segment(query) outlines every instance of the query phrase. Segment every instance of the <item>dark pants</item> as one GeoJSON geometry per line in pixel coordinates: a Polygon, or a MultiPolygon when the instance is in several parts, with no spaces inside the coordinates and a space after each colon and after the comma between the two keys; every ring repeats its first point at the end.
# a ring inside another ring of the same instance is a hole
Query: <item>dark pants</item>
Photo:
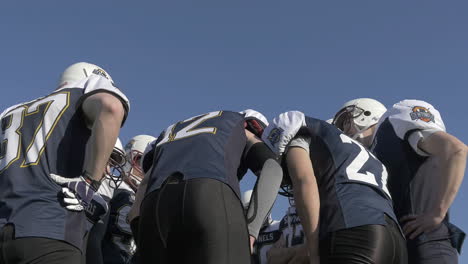
{"type": "Polygon", "coordinates": [[[170,263],[211,264],[246,264],[250,263],[249,239],[246,222],[241,203],[231,188],[220,181],[207,178],[192,179],[183,181],[181,175],[170,177],[165,185],[159,189],[147,195],[142,203],[139,224],[139,262],[144,263],[154,263],[163,264],[170,263]]]}
{"type": "Polygon", "coordinates": [[[81,253],[79,249],[65,242],[53,239],[41,238],[37,237],[15,238],[13,225],[5,225],[0,231],[0,264],[24,264],[28,263],[35,264],[65,264],[80,264],[81,258],[81,253]]]}
{"type": "Polygon", "coordinates": [[[387,225],[368,225],[351,228],[330,233],[329,237],[321,242],[320,249],[321,264],[400,264],[408,264],[406,247],[406,243],[396,224],[390,218],[386,217],[387,225]]]}
{"type": "Polygon", "coordinates": [[[456,250],[452,245],[450,239],[443,239],[441,240],[428,241],[423,243],[414,243],[414,241],[408,241],[409,263],[414,264],[458,264],[458,254],[456,250]]]}

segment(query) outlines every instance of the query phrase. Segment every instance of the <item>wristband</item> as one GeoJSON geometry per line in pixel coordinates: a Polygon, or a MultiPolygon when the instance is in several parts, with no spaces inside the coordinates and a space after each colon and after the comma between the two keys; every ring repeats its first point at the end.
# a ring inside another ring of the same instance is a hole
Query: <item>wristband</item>
{"type": "Polygon", "coordinates": [[[99,181],[97,181],[92,178],[90,173],[85,170],[86,171],[83,171],[82,175],[86,182],[96,191],[98,190],[101,184],[101,182],[99,181]]]}

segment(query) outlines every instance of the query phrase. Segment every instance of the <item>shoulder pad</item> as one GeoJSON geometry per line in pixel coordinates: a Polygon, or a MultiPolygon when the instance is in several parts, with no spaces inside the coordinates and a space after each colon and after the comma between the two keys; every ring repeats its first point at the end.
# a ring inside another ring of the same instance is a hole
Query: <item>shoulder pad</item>
{"type": "Polygon", "coordinates": [[[289,143],[295,136],[298,132],[300,128],[306,126],[305,120],[305,116],[302,112],[296,111],[290,111],[281,114],[273,120],[273,121],[265,130],[262,136],[262,140],[277,154],[282,155],[286,147],[289,143]]]}
{"type": "Polygon", "coordinates": [[[428,103],[420,100],[404,100],[397,103],[383,115],[380,121],[381,122],[388,118],[395,132],[401,139],[405,139],[407,132],[417,130],[430,130],[445,131],[445,126],[438,110],[428,103]]]}

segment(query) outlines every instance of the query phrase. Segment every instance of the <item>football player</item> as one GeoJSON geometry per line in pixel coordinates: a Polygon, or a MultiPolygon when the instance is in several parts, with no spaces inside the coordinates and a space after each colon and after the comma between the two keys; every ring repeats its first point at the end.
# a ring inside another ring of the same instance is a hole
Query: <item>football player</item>
{"type": "Polygon", "coordinates": [[[114,195],[110,202],[110,213],[109,222],[107,226],[107,231],[103,241],[103,253],[104,263],[127,263],[133,256],[136,250],[135,243],[127,217],[130,210],[135,200],[135,193],[144,175],[141,169],[140,160],[147,145],[157,138],[146,135],[139,135],[132,138],[125,146],[125,150],[126,162],[124,168],[125,172],[124,181],[114,193],[114,195]]]}
{"type": "Polygon", "coordinates": [[[406,263],[406,250],[404,238],[399,228],[393,211],[391,199],[386,186],[386,170],[382,163],[357,142],[344,134],[340,130],[324,121],[306,116],[299,111],[291,111],[279,115],[270,126],[265,129],[263,140],[277,153],[282,155],[283,165],[293,184],[295,201],[305,234],[310,263],[362,263],[397,264],[406,263]]]}
{"type": "Polygon", "coordinates": [[[59,197],[62,185],[78,196],[85,206],[90,205],[91,200],[97,196],[96,192],[104,175],[105,168],[120,129],[125,120],[129,106],[127,98],[114,84],[109,74],[98,66],[87,63],[77,63],[67,68],[61,76],[58,88],[50,94],[28,102],[9,107],[0,116],[1,125],[0,142],[0,223],[0,263],[80,263],[87,220],[84,212],[71,212],[60,204],[59,197]],[[73,182],[63,182],[49,175],[55,174],[73,178],[73,182]]]}
{"type": "Polygon", "coordinates": [[[259,138],[267,122],[264,116],[252,110],[247,110],[241,113],[228,111],[215,111],[180,121],[168,127],[161,135],[148,153],[144,155],[143,168],[147,173],[144,179],[148,178],[146,194],[140,209],[138,245],[142,263],[193,263],[214,264],[223,263],[227,264],[250,263],[249,239],[252,247],[265,218],[273,205],[282,177],[282,171],[275,156],[259,138]],[[239,181],[248,169],[252,170],[258,177],[247,215],[248,227],[240,199],[239,181]]]}
{"type": "Polygon", "coordinates": [[[388,170],[389,176],[388,187],[393,198],[396,215],[400,221],[408,241],[409,263],[458,263],[457,249],[460,250],[465,233],[449,222],[448,211],[456,195],[464,176],[467,156],[467,146],[451,134],[446,132],[444,124],[438,110],[426,102],[417,100],[404,100],[395,104],[387,112],[381,103],[375,100],[367,98],[359,98],[346,103],[335,116],[334,123],[347,134],[356,138],[369,148],[384,163],[388,170]]]}
{"type": "MultiPolygon", "coordinates": [[[[280,221],[273,220],[270,212],[266,218],[261,228],[258,236],[254,244],[253,257],[255,264],[267,264],[267,253],[273,245],[279,239],[281,235],[280,226],[280,221]]],[[[250,203],[251,198],[253,191],[249,190],[244,192],[242,196],[242,201],[244,209],[247,213],[250,203]]]]}
{"type": "Polygon", "coordinates": [[[305,243],[305,237],[302,225],[295,206],[294,199],[292,195],[292,188],[285,193],[289,200],[290,205],[286,212],[285,216],[280,220],[280,227],[281,237],[273,246],[271,250],[267,253],[268,263],[272,264],[277,263],[299,263],[308,262],[308,255],[305,243]]]}
{"type": "MultiPolygon", "coordinates": [[[[125,192],[126,188],[125,182],[121,182],[125,179],[124,167],[126,163],[126,156],[121,141],[118,139],[115,145],[107,166],[106,176],[97,192],[102,196],[109,206],[109,210],[105,215],[96,219],[89,210],[86,211],[90,224],[92,228],[87,239],[86,262],[95,264],[104,263],[109,263],[106,259],[108,248],[113,248],[114,245],[121,246],[122,251],[131,248],[131,236],[129,238],[124,235],[115,240],[110,237],[106,237],[108,231],[113,222],[116,212],[115,206],[117,197],[117,202],[121,202],[120,193],[125,192]]],[[[121,252],[117,250],[113,252],[112,263],[125,263],[129,257],[125,258],[125,252],[121,252]]],[[[117,210],[117,214],[121,211],[117,210]]],[[[119,227],[125,225],[121,224],[119,227]]]]}

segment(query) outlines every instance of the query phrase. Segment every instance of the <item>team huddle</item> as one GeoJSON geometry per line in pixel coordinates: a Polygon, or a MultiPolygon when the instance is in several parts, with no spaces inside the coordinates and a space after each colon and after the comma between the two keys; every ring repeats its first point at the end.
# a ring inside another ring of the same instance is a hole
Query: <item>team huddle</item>
{"type": "Polygon", "coordinates": [[[9,107],[1,113],[0,156],[0,264],[27,263],[143,263],[258,264],[331,263],[419,264],[456,263],[466,234],[449,221],[449,209],[464,178],[468,149],[465,144],[447,132],[438,110],[428,103],[420,100],[403,100],[388,108],[376,100],[368,98],[353,99],[340,106],[332,119],[322,120],[298,111],[283,112],[269,122],[263,114],[251,109],[240,111],[218,110],[177,121],[153,135],[137,135],[123,145],[118,136],[130,109],[130,102],[105,70],[93,64],[81,62],[71,65],[62,74],[57,88],[49,95],[9,107]],[[281,221],[272,220],[270,213],[278,194],[287,196],[291,204],[281,221]],[[249,169],[257,178],[250,191],[241,194],[239,182],[249,169]]]}

